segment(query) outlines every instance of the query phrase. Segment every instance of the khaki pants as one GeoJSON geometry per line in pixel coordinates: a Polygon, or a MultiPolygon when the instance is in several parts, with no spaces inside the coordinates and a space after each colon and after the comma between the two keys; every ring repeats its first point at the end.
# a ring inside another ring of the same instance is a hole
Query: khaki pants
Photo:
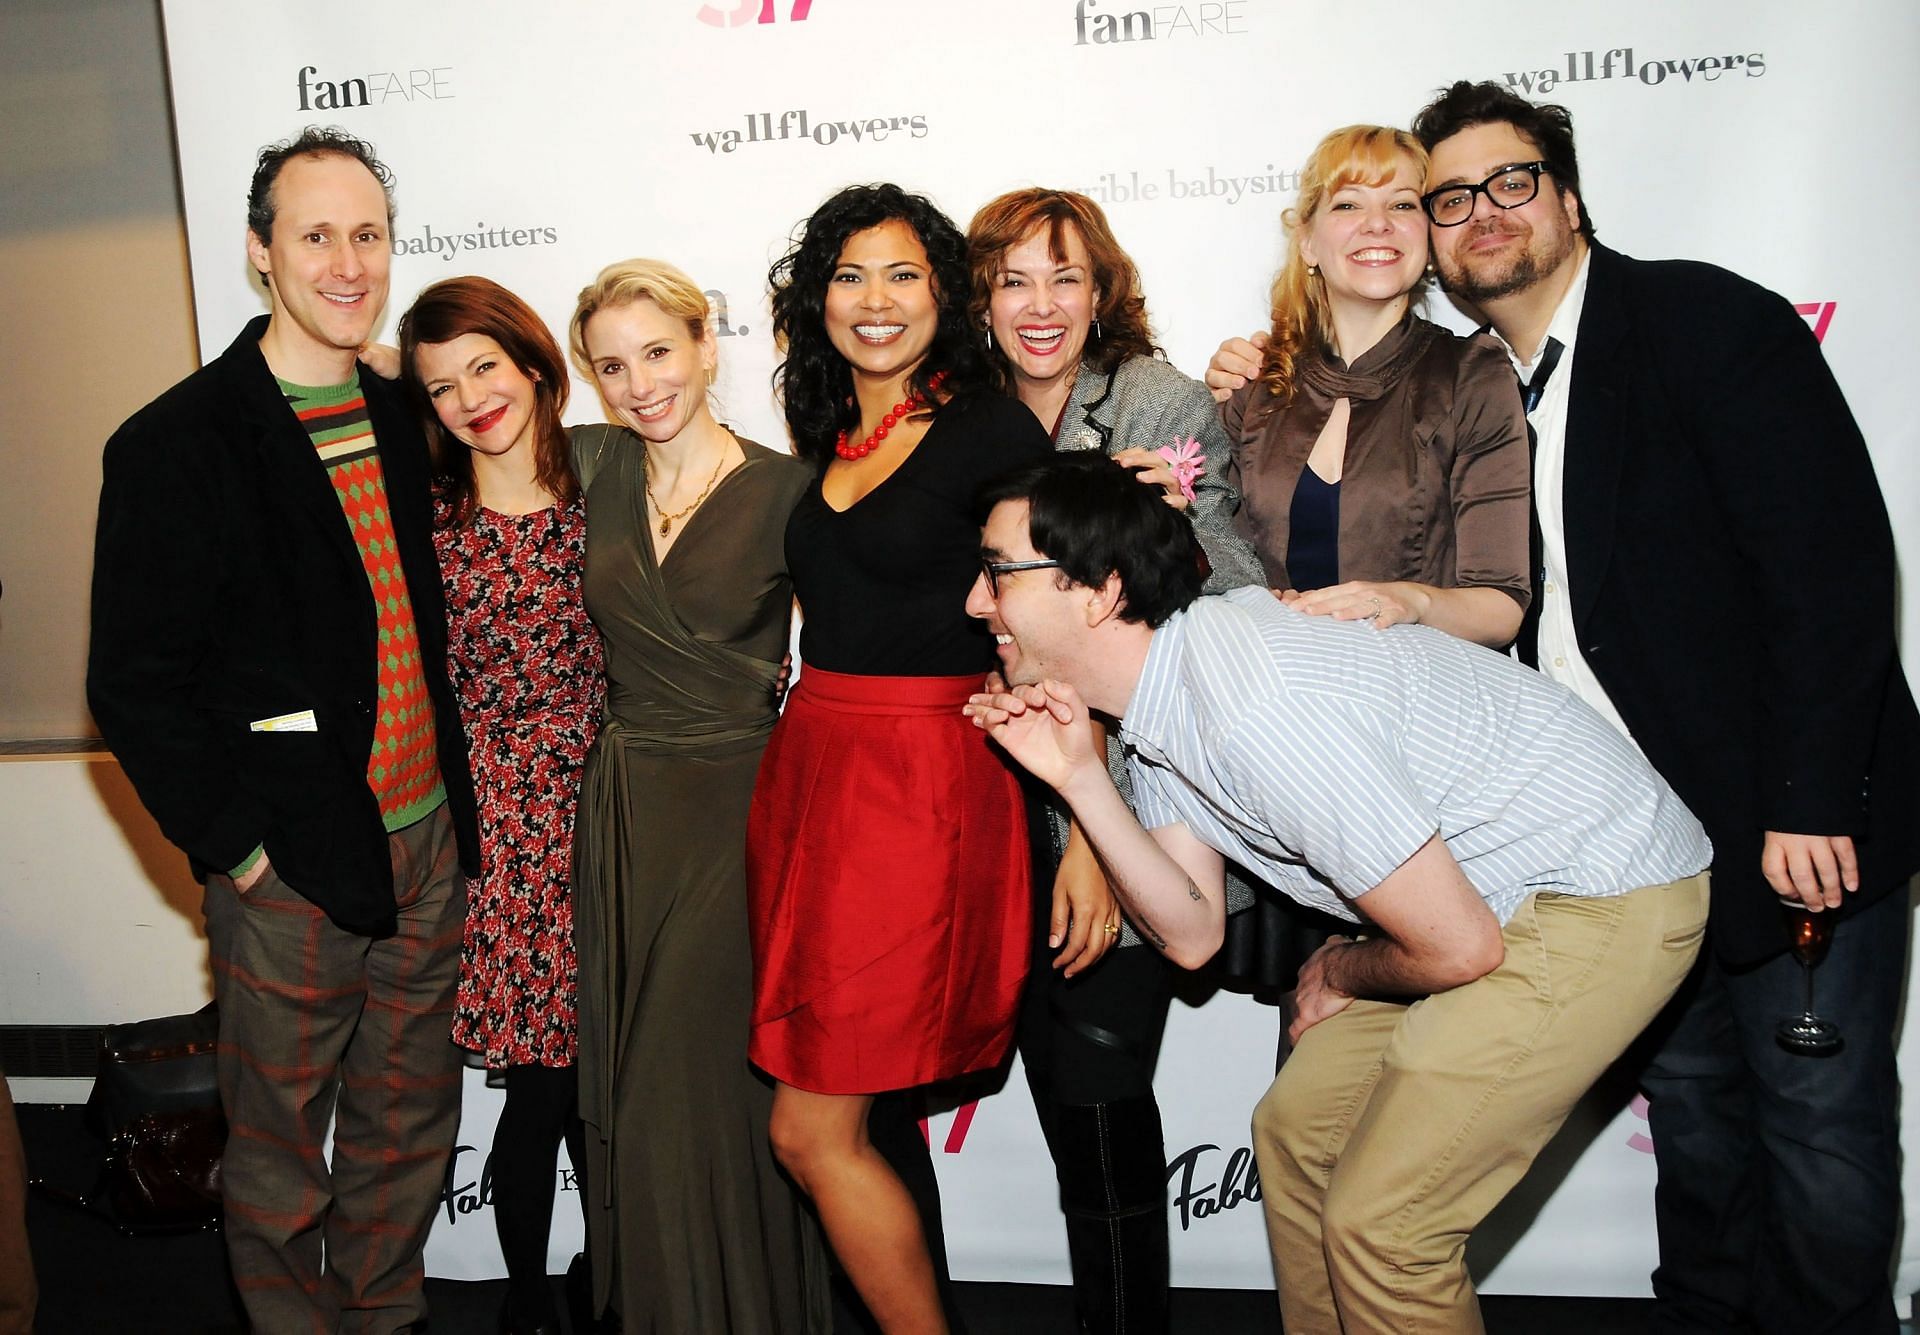
{"type": "Polygon", "coordinates": [[[1465,986],[1407,1003],[1361,1000],[1306,1032],[1254,1112],[1254,1135],[1284,1325],[1289,1335],[1377,1335],[1384,1332],[1480,1332],[1483,1328],[1463,1253],[1468,1235],[1520,1179],[1579,1098],[1671,997],[1699,952],[1707,913],[1707,875],[1598,900],[1539,893],[1525,901],[1504,930],[1505,960],[1495,971],[1465,986]]]}

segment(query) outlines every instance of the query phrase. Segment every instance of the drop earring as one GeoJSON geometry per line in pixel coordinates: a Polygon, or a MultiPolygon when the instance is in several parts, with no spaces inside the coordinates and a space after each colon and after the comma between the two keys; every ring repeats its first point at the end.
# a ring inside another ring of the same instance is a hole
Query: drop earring
{"type": "Polygon", "coordinates": [[[1099,341],[1102,337],[1102,332],[1100,322],[1096,315],[1092,323],[1092,333],[1095,341],[1099,341]]]}

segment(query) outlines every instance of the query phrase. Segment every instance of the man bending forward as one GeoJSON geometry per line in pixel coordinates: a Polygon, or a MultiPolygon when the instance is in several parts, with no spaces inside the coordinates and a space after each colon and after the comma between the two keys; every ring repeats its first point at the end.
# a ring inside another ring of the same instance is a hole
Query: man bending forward
{"type": "Polygon", "coordinates": [[[1687,973],[1703,938],[1711,848],[1697,821],[1632,746],[1570,691],[1503,657],[1424,626],[1375,627],[1302,615],[1258,588],[1202,599],[1188,523],[1103,458],[1063,456],[994,486],[969,610],[995,631],[1008,691],[975,697],[967,711],[1025,767],[1061,792],[1092,842],[1131,918],[1175,962],[1193,968],[1217,950],[1224,929],[1223,854],[1299,902],[1357,923],[1354,938],[1333,937],[1301,970],[1292,1033],[1296,1049],[1254,1114],[1255,1137],[1284,1322],[1289,1333],[1482,1329],[1463,1254],[1468,1234],[1515,1184],[1585,1090],[1659,1010],[1687,973]],[[1084,725],[1089,707],[1118,719],[1136,794],[1138,822],[1118,796],[1084,725]]]}

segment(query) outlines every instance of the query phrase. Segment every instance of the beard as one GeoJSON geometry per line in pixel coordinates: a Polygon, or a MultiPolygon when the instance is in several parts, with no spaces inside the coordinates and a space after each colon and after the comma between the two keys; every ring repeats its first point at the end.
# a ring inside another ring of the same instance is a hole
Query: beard
{"type": "MultiPolygon", "coordinates": [[[[1460,263],[1441,257],[1436,250],[1436,264],[1446,291],[1477,304],[1510,296],[1526,290],[1557,270],[1574,251],[1574,234],[1570,228],[1558,228],[1548,234],[1534,228],[1520,254],[1502,264],[1487,264],[1476,268],[1472,262],[1460,263]]],[[[1482,229],[1475,237],[1500,229],[1482,229]]]]}

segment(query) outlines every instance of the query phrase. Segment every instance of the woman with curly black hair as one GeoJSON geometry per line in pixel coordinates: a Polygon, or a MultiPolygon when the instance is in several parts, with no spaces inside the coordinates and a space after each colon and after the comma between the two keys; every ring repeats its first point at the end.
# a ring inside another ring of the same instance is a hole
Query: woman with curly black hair
{"type": "MultiPolygon", "coordinates": [[[[1026,962],[1029,873],[1021,799],[1012,771],[959,711],[995,663],[994,640],[964,609],[980,567],[975,494],[988,478],[1052,452],[1032,412],[992,390],[967,318],[966,243],[957,228],[926,199],[886,184],[845,188],[815,211],[771,273],[776,340],[786,358],[777,375],[795,451],[817,473],[786,527],[786,557],[803,613],[802,672],[761,766],[749,828],[748,861],[756,974],[751,1059],[777,1081],[770,1134],[778,1158],[811,1196],[848,1277],[884,1331],[945,1331],[928,1245],[912,1197],[867,1134],[874,1097],[994,1067],[1007,1055],[1026,962]]],[[[1001,579],[1050,578],[1033,570],[1001,579]]]]}

